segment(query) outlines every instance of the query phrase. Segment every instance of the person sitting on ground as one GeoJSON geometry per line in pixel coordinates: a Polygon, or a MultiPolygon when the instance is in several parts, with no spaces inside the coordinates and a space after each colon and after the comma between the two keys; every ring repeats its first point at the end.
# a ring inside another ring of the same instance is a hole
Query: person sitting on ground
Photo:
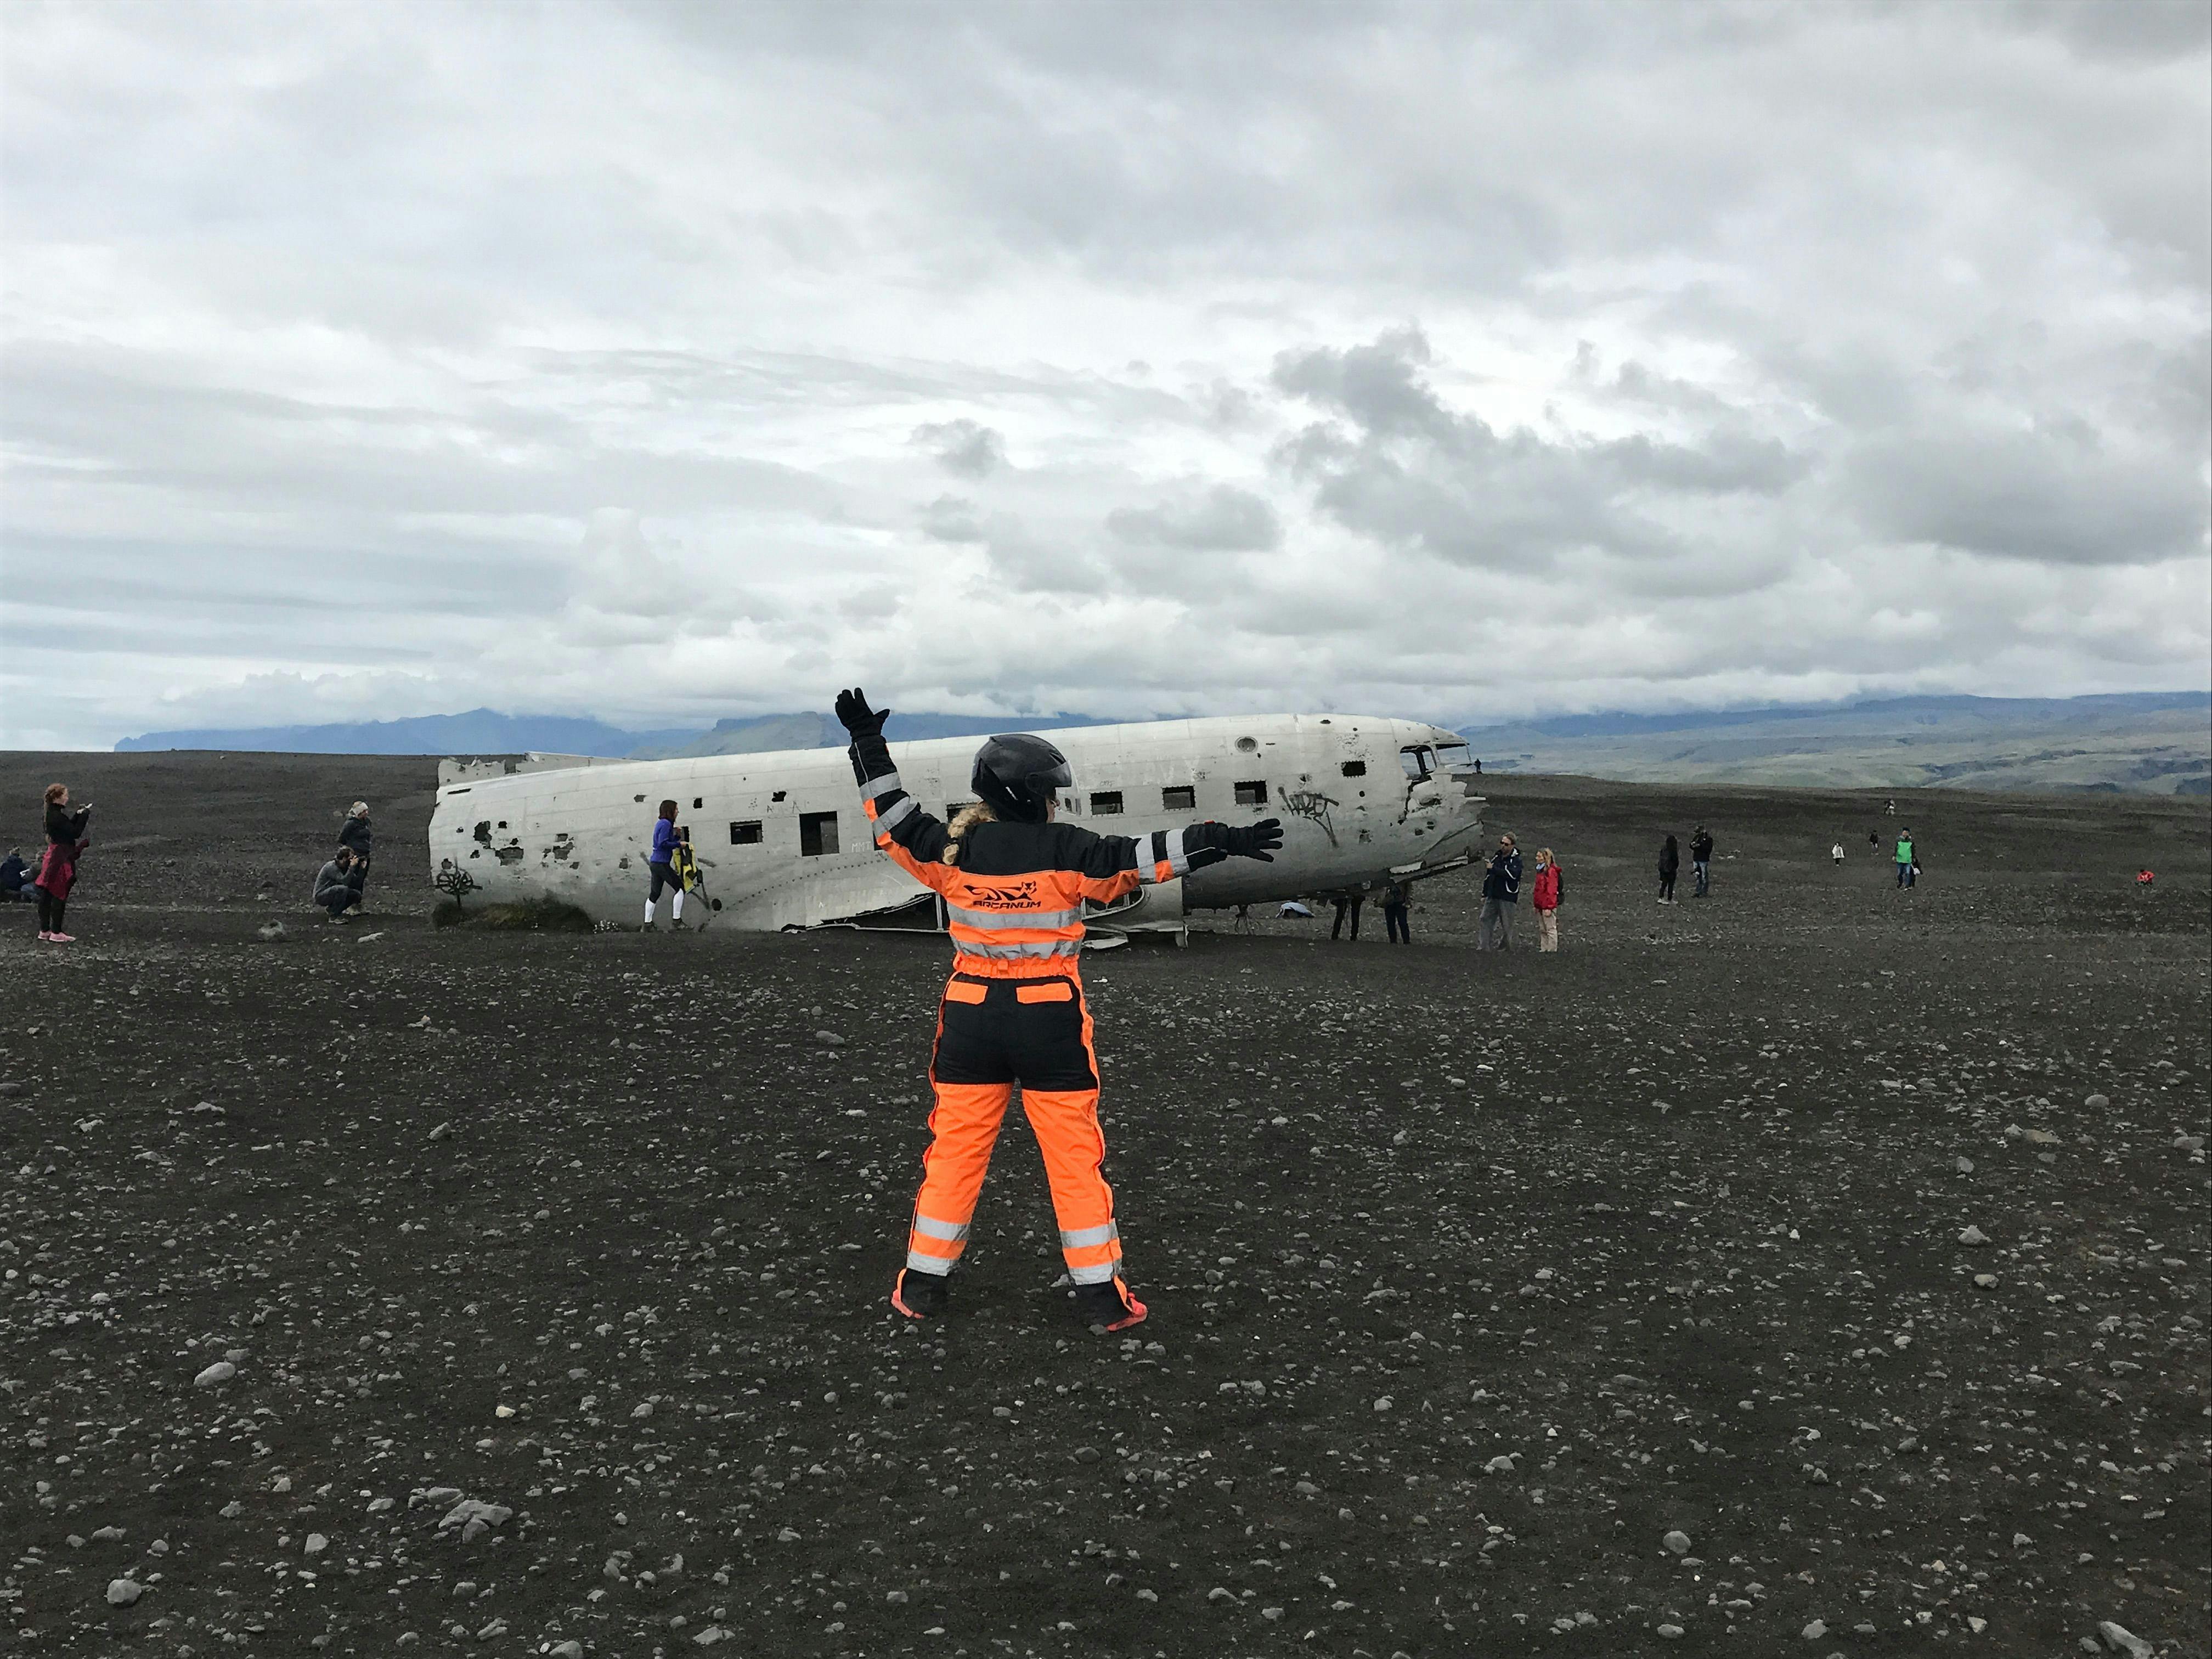
{"type": "Polygon", "coordinates": [[[33,890],[30,868],[21,856],[20,848],[10,848],[4,860],[0,860],[0,902],[35,902],[36,896],[33,890]]]}
{"type": "Polygon", "coordinates": [[[338,834],[339,845],[353,853],[356,890],[363,893],[365,908],[365,881],[372,859],[374,841],[368,802],[356,800],[350,808],[338,834]]]}
{"type": "Polygon", "coordinates": [[[2148,889],[2154,884],[2155,878],[2154,872],[2146,867],[2139,870],[2135,879],[2139,888],[2148,889]]]}
{"type": "Polygon", "coordinates": [[[351,850],[342,847],[319,871],[314,884],[313,902],[326,911],[331,922],[344,925],[349,919],[345,912],[362,904],[361,874],[351,850]]]}

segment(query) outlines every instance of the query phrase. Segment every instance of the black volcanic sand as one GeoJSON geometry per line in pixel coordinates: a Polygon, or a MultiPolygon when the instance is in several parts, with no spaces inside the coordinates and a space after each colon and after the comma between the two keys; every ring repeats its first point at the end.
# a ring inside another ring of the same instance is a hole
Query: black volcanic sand
{"type": "Polygon", "coordinates": [[[1561,848],[1571,880],[1563,954],[1472,952],[1473,880],[1431,884],[1412,950],[1328,945],[1324,920],[1091,957],[1128,1268],[1154,1317],[1123,1339],[1073,1326],[1030,1136],[1012,1126],[945,1323],[920,1330],[885,1310],[925,1130],[924,1065],[945,948],[922,938],[434,933],[422,921],[430,769],[422,761],[71,756],[0,760],[6,835],[30,838],[38,785],[63,775],[100,804],[69,949],[34,946],[27,908],[0,941],[9,1016],[0,1045],[0,1389],[8,1616],[24,1652],[395,1651],[1000,1655],[1905,1654],[2071,1652],[2112,1620],[2162,1654],[2208,1649],[2206,1171],[2209,860],[2204,805],[2130,799],[1905,796],[1929,874],[1911,896],[1891,887],[1879,798],[1494,779],[1491,824],[1561,848]],[[307,909],[306,886],[354,794],[378,803],[380,915],[339,930],[307,909]],[[1715,896],[1661,908],[1647,877],[1660,834],[1702,815],[1722,842],[1715,896]]]}

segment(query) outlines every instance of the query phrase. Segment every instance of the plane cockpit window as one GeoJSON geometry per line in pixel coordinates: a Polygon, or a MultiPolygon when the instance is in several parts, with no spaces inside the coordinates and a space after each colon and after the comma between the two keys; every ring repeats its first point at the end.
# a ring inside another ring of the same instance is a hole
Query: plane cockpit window
{"type": "Polygon", "coordinates": [[[1435,756],[1432,750],[1424,746],[1410,745],[1401,750],[1401,768],[1406,776],[1410,780],[1418,781],[1430,777],[1435,770],[1435,756]]]}
{"type": "Polygon", "coordinates": [[[1465,743],[1438,744],[1436,752],[1440,768],[1447,771],[1471,769],[1472,763],[1470,745],[1465,743]]]}

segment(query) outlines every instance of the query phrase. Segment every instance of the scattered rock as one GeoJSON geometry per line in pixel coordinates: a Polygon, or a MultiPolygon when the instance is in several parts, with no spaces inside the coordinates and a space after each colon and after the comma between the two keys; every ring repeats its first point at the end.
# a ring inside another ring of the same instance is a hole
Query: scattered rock
{"type": "Polygon", "coordinates": [[[1662,1638],[1671,1640],[1679,1639],[1685,1634],[1685,1628],[1678,1624],[1669,1623],[1663,1623],[1656,1626],[1656,1633],[1662,1638]]]}
{"type": "Polygon", "coordinates": [[[310,1533],[304,1542],[304,1553],[310,1558],[319,1556],[329,1547],[329,1540],[326,1535],[318,1533],[310,1533]]]}
{"type": "Polygon", "coordinates": [[[2150,1643],[2136,1636],[2116,1622],[2106,1620],[2099,1622],[2097,1632],[2110,1651],[2126,1653],[2132,1659],[2153,1659],[2154,1650],[2150,1643]]]}
{"type": "Polygon", "coordinates": [[[1989,1237],[1976,1225],[1970,1224],[1959,1233],[1957,1242],[1961,1245],[1973,1247],[1986,1245],[1990,1242],[1989,1237]]]}
{"type": "Polygon", "coordinates": [[[1828,1628],[1821,1619],[1815,1618],[1806,1625],[1801,1631],[1801,1638],[1809,1641],[1816,1641],[1826,1637],[1828,1628]]]}
{"type": "Polygon", "coordinates": [[[2084,1102],[2085,1109],[2092,1111],[2100,1111],[2107,1109],[2111,1103],[2108,1097],[2102,1092],[2090,1094],[2084,1102]]]}
{"type": "Polygon", "coordinates": [[[232,1380],[237,1374],[237,1365],[228,1360],[221,1360],[208,1365],[193,1377],[193,1386],[203,1388],[216,1386],[232,1380]]]}
{"type": "Polygon", "coordinates": [[[1686,1555],[1692,1547],[1692,1540],[1688,1534],[1676,1528],[1665,1534],[1662,1541],[1664,1547],[1675,1555],[1686,1555]]]}
{"type": "Polygon", "coordinates": [[[280,921],[272,921],[261,926],[256,930],[258,937],[264,942],[282,942],[289,937],[289,932],[284,923],[280,921]]]}
{"type": "Polygon", "coordinates": [[[144,1587],[133,1579],[126,1577],[112,1579],[106,1589],[106,1600],[110,1607],[123,1607],[135,1604],[144,1594],[144,1587]]]}

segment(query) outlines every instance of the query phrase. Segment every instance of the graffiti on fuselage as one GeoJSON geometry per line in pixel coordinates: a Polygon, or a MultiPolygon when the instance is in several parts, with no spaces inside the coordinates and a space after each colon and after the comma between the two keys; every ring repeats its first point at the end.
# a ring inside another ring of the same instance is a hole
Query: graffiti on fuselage
{"type": "Polygon", "coordinates": [[[1285,811],[1316,823],[1323,830],[1333,849],[1339,845],[1338,839],[1333,826],[1332,810],[1338,803],[1333,799],[1317,792],[1285,792],[1281,797],[1281,805],[1285,811]]]}

